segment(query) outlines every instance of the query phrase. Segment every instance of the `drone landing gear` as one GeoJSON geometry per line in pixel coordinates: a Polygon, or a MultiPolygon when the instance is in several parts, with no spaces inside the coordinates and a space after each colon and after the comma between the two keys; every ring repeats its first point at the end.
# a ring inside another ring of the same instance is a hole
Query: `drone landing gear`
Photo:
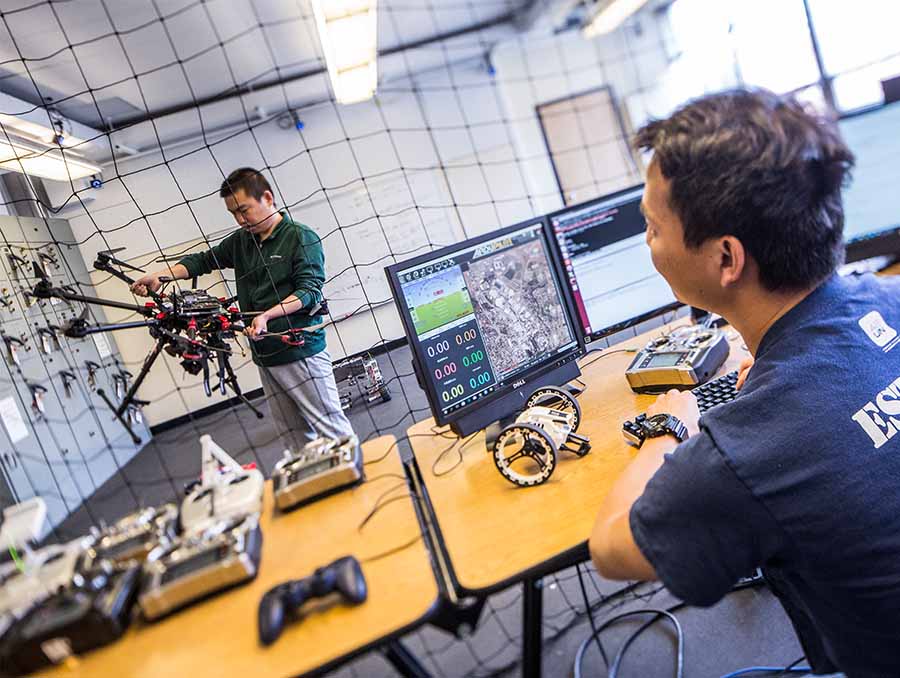
{"type": "Polygon", "coordinates": [[[264,418],[264,414],[252,404],[248,398],[243,394],[229,359],[229,355],[225,353],[219,353],[219,368],[220,382],[218,386],[220,392],[225,393],[225,386],[230,387],[237,398],[253,412],[258,419],[264,418]],[[225,377],[222,376],[224,370],[225,377]]]}

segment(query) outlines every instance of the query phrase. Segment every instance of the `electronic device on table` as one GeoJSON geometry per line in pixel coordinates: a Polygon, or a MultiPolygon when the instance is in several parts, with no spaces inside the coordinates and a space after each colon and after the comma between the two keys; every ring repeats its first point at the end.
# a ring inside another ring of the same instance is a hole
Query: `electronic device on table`
{"type": "Polygon", "coordinates": [[[349,605],[359,605],[367,599],[367,585],[359,561],[351,556],[345,556],[323,567],[319,568],[311,575],[303,579],[284,582],[271,589],[263,595],[258,608],[258,626],[260,642],[264,645],[269,645],[275,642],[280,635],[288,619],[296,616],[301,607],[310,600],[334,595],[349,605]]]}
{"type": "Polygon", "coordinates": [[[12,628],[32,609],[62,589],[70,585],[76,572],[88,540],[82,538],[62,545],[55,544],[46,546],[36,551],[27,551],[21,555],[19,561],[6,563],[0,569],[0,637],[12,628]]]}
{"type": "Polygon", "coordinates": [[[39,604],[33,606],[0,641],[0,656],[4,671],[20,674],[29,673],[47,665],[61,662],[72,654],[79,654],[106,645],[122,636],[130,622],[133,603],[138,590],[141,568],[137,562],[131,561],[118,565],[108,560],[95,561],[89,569],[79,568],[70,584],[61,588],[39,604]]]}
{"type": "MultiPolygon", "coordinates": [[[[733,371],[695,388],[691,390],[697,399],[699,409],[701,414],[717,405],[726,403],[735,399],[739,392],[736,387],[738,372],[733,371]]],[[[623,436],[628,443],[641,447],[647,436],[646,428],[648,419],[646,414],[640,414],[632,420],[625,421],[622,426],[623,436]]]]}
{"type": "Polygon", "coordinates": [[[635,357],[624,373],[633,391],[640,393],[660,393],[672,388],[682,389],[691,388],[708,380],[726,360],[731,349],[724,331],[715,328],[694,325],[678,327],[666,334],[651,339],[635,357]]]}
{"type": "Polygon", "coordinates": [[[256,468],[244,469],[206,434],[201,439],[201,480],[190,488],[180,507],[180,536],[170,544],[161,544],[149,553],[143,567],[143,579],[138,602],[144,617],[153,620],[209,595],[250,580],[256,576],[261,558],[262,534],[259,524],[264,488],[264,478],[256,468]]]}
{"type": "Polygon", "coordinates": [[[90,550],[93,559],[102,560],[109,560],[120,564],[129,561],[143,562],[149,552],[161,542],[175,540],[178,520],[178,509],[174,504],[168,503],[161,506],[140,509],[122,518],[113,525],[92,529],[94,540],[90,550]]]}
{"type": "Polygon", "coordinates": [[[122,567],[110,560],[98,558],[92,547],[96,541],[95,536],[85,536],[63,544],[53,544],[34,550],[31,545],[39,534],[46,515],[46,506],[42,499],[35,498],[4,510],[4,521],[0,536],[13,559],[0,565],[0,674],[20,675],[61,660],[73,653],[86,651],[105,644],[120,636],[128,624],[139,577],[139,564],[132,561],[122,567]]]}
{"type": "Polygon", "coordinates": [[[564,384],[581,374],[575,359],[583,354],[583,344],[573,322],[574,313],[562,281],[561,262],[554,256],[549,229],[543,218],[537,218],[447,247],[386,268],[386,274],[412,350],[414,372],[427,395],[432,412],[438,425],[448,424],[457,435],[467,435],[522,409],[532,391],[538,386],[564,384]]]}
{"type": "Polygon", "coordinates": [[[200,437],[201,447],[201,481],[191,487],[182,502],[180,514],[180,527],[183,534],[203,530],[234,517],[261,513],[265,478],[258,469],[242,467],[207,435],[200,437]]]}
{"type": "Polygon", "coordinates": [[[590,451],[589,439],[576,433],[581,421],[581,411],[577,400],[567,390],[548,386],[538,388],[529,398],[524,409],[513,422],[502,429],[494,441],[492,455],[496,466],[505,479],[516,485],[524,487],[542,484],[549,479],[556,467],[558,452],[564,450],[581,457],[590,451]]]}
{"type": "Polygon", "coordinates": [[[563,281],[572,299],[579,330],[588,344],[680,306],[667,282],[655,269],[645,240],[646,223],[639,209],[644,185],[639,185],[552,213],[548,217],[553,236],[553,246],[564,267],[563,281]]]}
{"type": "Polygon", "coordinates": [[[137,602],[145,619],[154,620],[209,595],[253,579],[257,574],[261,557],[262,536],[258,513],[234,517],[213,523],[185,535],[169,547],[162,547],[150,553],[143,567],[143,581],[137,602]]]}
{"type": "Polygon", "coordinates": [[[276,463],[272,476],[275,503],[279,509],[286,510],[305,502],[309,502],[341,489],[355,485],[364,479],[363,462],[357,437],[353,434],[336,439],[321,437],[309,442],[299,451],[285,450],[283,459],[276,463]]]}

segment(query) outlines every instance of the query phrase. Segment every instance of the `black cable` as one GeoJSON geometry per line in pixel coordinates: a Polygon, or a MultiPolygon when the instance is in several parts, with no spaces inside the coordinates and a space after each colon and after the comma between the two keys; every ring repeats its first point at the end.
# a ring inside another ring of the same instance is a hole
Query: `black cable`
{"type": "Polygon", "coordinates": [[[790,675],[790,670],[797,666],[806,659],[805,653],[785,667],[783,671],[775,677],[778,678],[782,676],[786,676],[790,675]]]}
{"type": "Polygon", "coordinates": [[[670,619],[673,623],[678,634],[680,643],[676,676],[683,676],[683,636],[680,624],[674,616],[672,612],[685,606],[684,602],[671,607],[664,611],[665,614],[658,614],[646,622],[628,637],[615,657],[609,673],[609,678],[616,678],[625,654],[632,643],[648,628],[664,617],[670,619]]]}
{"type": "Polygon", "coordinates": [[[596,352],[602,353],[590,361],[580,366],[581,369],[586,368],[601,359],[608,356],[619,353],[637,353],[639,349],[631,348],[624,348],[620,349],[611,350],[599,349],[593,349],[586,354],[586,356],[596,352]]]}
{"type": "MultiPolygon", "coordinates": [[[[575,678],[581,678],[583,661],[586,649],[595,634],[598,635],[612,624],[627,618],[644,614],[654,614],[654,622],[662,615],[671,621],[676,631],[677,639],[676,678],[683,678],[684,635],[679,622],[669,610],[664,610],[651,608],[622,613],[607,620],[593,633],[580,644],[577,650],[573,669],[575,678]]],[[[610,670],[609,678],[615,678],[615,673],[618,669],[624,650],[636,638],[637,633],[632,635],[617,655],[610,670]]],[[[651,624],[646,624],[637,631],[642,631],[651,624]]],[[[678,604],[675,609],[684,605],[678,604]]]]}
{"type": "Polygon", "coordinates": [[[597,628],[591,611],[591,607],[583,580],[580,564],[575,565],[581,590],[585,606],[585,610],[592,630],[592,637],[595,639],[597,647],[605,665],[609,667],[609,662],[602,644],[599,637],[599,633],[597,628]]]}

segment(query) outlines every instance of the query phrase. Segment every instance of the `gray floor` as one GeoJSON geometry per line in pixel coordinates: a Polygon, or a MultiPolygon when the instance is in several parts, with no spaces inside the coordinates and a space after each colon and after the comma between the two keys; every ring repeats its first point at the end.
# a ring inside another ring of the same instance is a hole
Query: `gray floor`
{"type": "MultiPolygon", "coordinates": [[[[180,495],[184,485],[199,474],[199,435],[208,432],[240,462],[254,461],[268,475],[282,449],[268,417],[259,421],[244,407],[221,412],[162,433],[89,500],[89,506],[74,513],[57,531],[62,536],[82,533],[91,526],[91,515],[112,521],[141,505],[170,501],[180,495]]],[[[684,608],[675,613],[684,630],[685,675],[691,678],[717,677],[742,667],[756,665],[784,666],[802,655],[784,612],[765,588],[754,588],[736,591],[711,609],[684,608]]],[[[521,636],[521,594],[518,586],[490,597],[475,633],[461,640],[429,626],[408,635],[403,641],[435,676],[516,675],[521,636]]],[[[545,579],[544,608],[544,675],[550,678],[571,676],[577,649],[590,632],[578,578],[574,568],[545,579]]],[[[350,417],[361,440],[391,432],[400,438],[412,422],[429,416],[427,401],[411,374],[409,350],[405,347],[378,358],[394,397],[388,402],[356,407],[350,417]]],[[[644,585],[636,591],[620,594],[624,584],[601,580],[590,567],[585,567],[585,584],[597,624],[625,610],[670,606],[677,602],[657,585],[644,585]]],[[[618,674],[624,678],[674,676],[675,636],[669,624],[657,622],[632,645],[618,674]]],[[[334,676],[391,676],[397,674],[379,653],[369,653],[336,672],[334,676]]],[[[612,659],[627,636],[648,618],[644,616],[615,625],[602,633],[602,641],[612,659]]],[[[584,657],[584,676],[606,675],[596,646],[592,644],[584,657]]],[[[409,447],[401,443],[401,455],[408,457],[409,447]]]]}

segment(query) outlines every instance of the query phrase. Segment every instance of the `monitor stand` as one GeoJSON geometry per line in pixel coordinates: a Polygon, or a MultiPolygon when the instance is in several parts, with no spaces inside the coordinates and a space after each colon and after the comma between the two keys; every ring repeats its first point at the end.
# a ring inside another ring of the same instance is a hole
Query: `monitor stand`
{"type": "MultiPolygon", "coordinates": [[[[450,428],[458,437],[464,437],[495,424],[499,426],[497,434],[502,427],[511,422],[524,407],[527,400],[536,388],[549,385],[562,386],[579,377],[581,373],[577,360],[572,360],[527,380],[514,390],[484,407],[476,409],[451,423],[450,428]]],[[[491,432],[486,431],[486,438],[491,432]]]]}

